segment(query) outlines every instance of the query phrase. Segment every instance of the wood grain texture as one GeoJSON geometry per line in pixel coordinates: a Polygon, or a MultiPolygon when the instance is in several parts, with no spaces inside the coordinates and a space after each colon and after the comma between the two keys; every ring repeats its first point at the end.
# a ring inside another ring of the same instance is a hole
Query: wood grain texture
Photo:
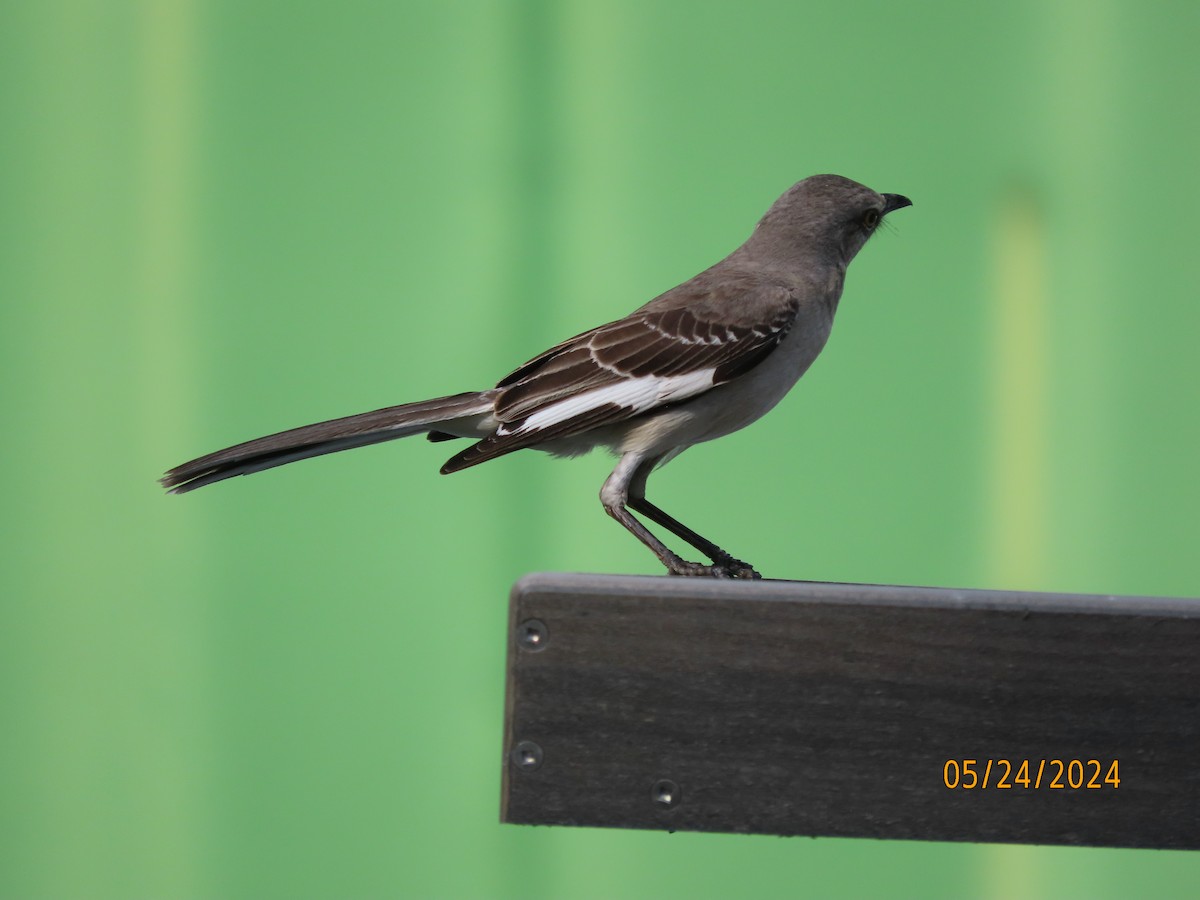
{"type": "Polygon", "coordinates": [[[1179,599],[1082,596],[790,582],[743,583],[696,579],[540,574],[523,579],[512,590],[502,809],[504,822],[803,835],[1200,849],[1200,602],[1179,599]],[[1119,787],[1052,789],[1046,770],[1041,788],[995,787],[1003,766],[994,763],[987,788],[950,790],[944,783],[944,765],[949,760],[976,759],[981,781],[987,760],[1031,761],[1031,777],[1042,760],[1119,762],[1119,787]]]}

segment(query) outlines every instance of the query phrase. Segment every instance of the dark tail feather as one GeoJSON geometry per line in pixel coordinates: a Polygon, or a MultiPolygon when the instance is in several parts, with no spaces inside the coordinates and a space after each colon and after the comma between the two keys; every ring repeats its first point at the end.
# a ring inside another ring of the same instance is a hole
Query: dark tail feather
{"type": "MultiPolygon", "coordinates": [[[[495,433],[487,436],[451,457],[441,468],[441,474],[451,474],[507,454],[559,438],[570,436],[611,421],[625,412],[619,404],[607,403],[553,425],[530,431],[523,431],[519,428],[506,434],[495,433]]],[[[511,427],[518,423],[506,423],[511,427]]]]}
{"type": "Polygon", "coordinates": [[[453,420],[484,415],[492,410],[492,392],[472,392],[415,403],[396,406],[301,427],[253,440],[209,454],[171,469],[159,481],[172,493],[182,493],[238,475],[249,474],[300,460],[426,432],[453,420]]]}

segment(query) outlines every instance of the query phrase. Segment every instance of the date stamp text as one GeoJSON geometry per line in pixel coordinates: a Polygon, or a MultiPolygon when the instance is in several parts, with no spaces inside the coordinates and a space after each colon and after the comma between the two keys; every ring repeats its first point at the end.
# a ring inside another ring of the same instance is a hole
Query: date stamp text
{"type": "Polygon", "coordinates": [[[946,789],[957,790],[1009,789],[1024,790],[1044,789],[1051,790],[1088,790],[1117,789],[1120,783],[1119,760],[1075,759],[963,759],[947,759],[943,768],[943,781],[946,789]]]}

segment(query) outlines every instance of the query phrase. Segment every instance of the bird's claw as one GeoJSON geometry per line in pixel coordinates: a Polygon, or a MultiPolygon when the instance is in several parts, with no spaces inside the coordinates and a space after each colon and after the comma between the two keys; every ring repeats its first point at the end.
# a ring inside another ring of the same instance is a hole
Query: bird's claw
{"type": "Polygon", "coordinates": [[[714,561],[714,568],[723,570],[726,577],[749,580],[761,580],[762,576],[750,564],[725,554],[714,561]]]}
{"type": "Polygon", "coordinates": [[[683,560],[673,561],[667,566],[671,575],[687,577],[698,577],[729,578],[747,580],[760,580],[762,576],[750,565],[727,554],[723,554],[710,565],[683,560]]]}
{"type": "Polygon", "coordinates": [[[729,570],[731,577],[744,580],[762,580],[761,574],[751,566],[742,563],[729,570]]]}

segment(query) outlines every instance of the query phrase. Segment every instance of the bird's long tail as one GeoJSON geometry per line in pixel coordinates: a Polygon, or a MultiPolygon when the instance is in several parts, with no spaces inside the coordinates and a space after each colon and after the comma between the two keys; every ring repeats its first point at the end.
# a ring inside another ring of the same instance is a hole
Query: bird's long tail
{"type": "Polygon", "coordinates": [[[492,392],[466,393],[382,409],[304,426],[253,440],[211,453],[171,469],[159,481],[172,493],[183,493],[238,475],[249,474],[300,460],[435,430],[455,432],[462,429],[464,436],[475,432],[474,421],[490,416],[493,406],[492,392]]]}

